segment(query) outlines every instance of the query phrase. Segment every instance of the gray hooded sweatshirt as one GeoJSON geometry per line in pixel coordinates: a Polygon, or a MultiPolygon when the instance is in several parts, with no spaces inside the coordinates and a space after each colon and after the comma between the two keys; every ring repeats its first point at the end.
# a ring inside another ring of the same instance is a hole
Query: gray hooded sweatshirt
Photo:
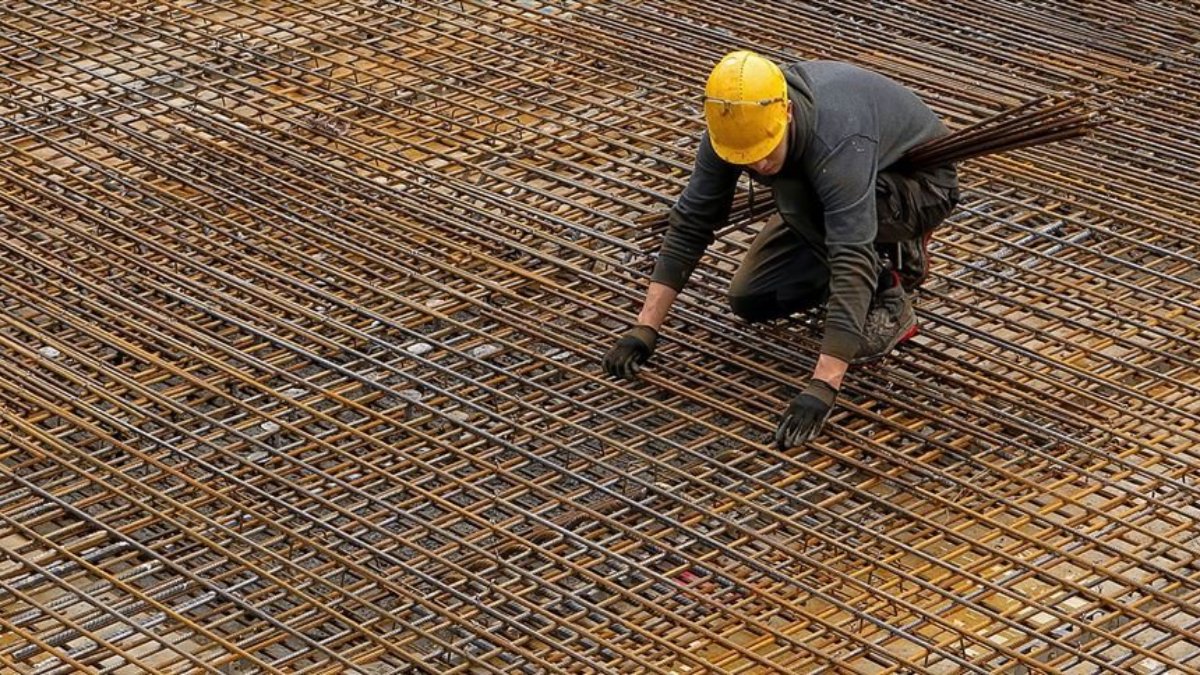
{"type": "MultiPolygon", "coordinates": [[[[784,69],[794,110],[788,155],[778,174],[768,177],[751,174],[753,181],[773,186],[776,204],[785,222],[828,260],[830,272],[825,331],[821,351],[849,362],[857,355],[862,339],[862,328],[877,280],[878,258],[873,246],[877,232],[875,188],[876,174],[894,164],[909,148],[949,132],[937,117],[911,90],[881,75],[846,63],[827,61],[793,63],[784,69]]],[[[727,222],[741,168],[717,157],[706,132],[701,138],[693,172],[686,187],[669,214],[669,226],[651,279],[678,290],[683,288],[706,248],[713,242],[716,230],[727,222]]]]}

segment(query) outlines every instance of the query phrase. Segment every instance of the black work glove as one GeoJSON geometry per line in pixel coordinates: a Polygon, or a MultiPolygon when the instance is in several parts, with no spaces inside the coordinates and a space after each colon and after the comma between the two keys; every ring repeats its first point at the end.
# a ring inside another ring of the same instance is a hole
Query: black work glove
{"type": "Polygon", "coordinates": [[[838,394],[838,390],[822,380],[815,379],[810,381],[805,390],[794,398],[785,412],[775,435],[775,442],[780,451],[806,442],[817,436],[832,410],[834,402],[838,394]]]}
{"type": "Polygon", "coordinates": [[[641,367],[650,357],[654,351],[658,333],[648,325],[637,325],[620,338],[617,343],[605,356],[603,362],[604,370],[612,377],[628,379],[634,379],[641,367]]]}

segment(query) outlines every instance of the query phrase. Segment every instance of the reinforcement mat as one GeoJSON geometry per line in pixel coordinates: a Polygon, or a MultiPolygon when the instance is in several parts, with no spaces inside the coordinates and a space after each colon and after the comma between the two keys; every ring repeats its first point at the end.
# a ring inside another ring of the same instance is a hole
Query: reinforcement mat
{"type": "Polygon", "coordinates": [[[727,673],[1200,672],[1198,500],[1200,357],[1200,92],[1197,15],[1186,3],[1114,2],[508,2],[9,0],[0,7],[0,660],[4,672],[727,673]],[[922,335],[875,368],[852,370],[838,410],[817,442],[782,453],[766,442],[782,409],[811,370],[818,340],[809,317],[750,327],[729,315],[724,290],[760,219],[735,221],[705,259],[665,328],[658,354],[634,384],[603,378],[598,360],[637,312],[663,229],[652,224],[686,183],[700,126],[702,79],[722,52],[750,46],[778,60],[835,57],[878,70],[914,88],[955,129],[1042,95],[1086,95],[1113,120],[1091,137],[964,162],[962,204],[933,244],[933,275],[917,299],[922,335]]]}

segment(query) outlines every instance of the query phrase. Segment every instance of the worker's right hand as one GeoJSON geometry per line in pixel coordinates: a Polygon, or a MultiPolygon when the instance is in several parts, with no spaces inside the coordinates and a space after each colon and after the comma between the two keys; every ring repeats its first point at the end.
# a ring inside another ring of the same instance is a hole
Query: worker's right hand
{"type": "Polygon", "coordinates": [[[603,362],[604,369],[610,376],[618,378],[631,379],[635,378],[642,365],[650,358],[654,351],[657,339],[657,331],[648,325],[637,325],[620,338],[617,343],[605,356],[603,362]]]}

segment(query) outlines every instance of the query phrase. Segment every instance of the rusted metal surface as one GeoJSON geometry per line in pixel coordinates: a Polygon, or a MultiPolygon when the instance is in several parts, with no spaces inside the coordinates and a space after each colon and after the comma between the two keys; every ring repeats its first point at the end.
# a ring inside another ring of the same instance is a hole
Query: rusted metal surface
{"type": "Polygon", "coordinates": [[[13,0],[0,7],[0,296],[0,668],[15,672],[1024,672],[1200,673],[1197,452],[1200,384],[1198,93],[1195,15],[1181,4],[1004,2],[944,4],[604,2],[85,2],[13,0]],[[731,227],[696,274],[639,383],[615,383],[600,376],[598,358],[636,310],[662,229],[648,226],[685,183],[699,126],[698,85],[720,53],[745,45],[782,58],[839,57],[907,82],[958,128],[1040,95],[1089,94],[1114,120],[1091,138],[970,161],[961,169],[965,202],[936,242],[934,274],[919,298],[923,335],[878,368],[854,371],[824,437],[784,454],[765,444],[779,411],[811,368],[817,342],[807,317],[758,328],[737,323],[723,307],[726,283],[763,209],[731,227]]]}

